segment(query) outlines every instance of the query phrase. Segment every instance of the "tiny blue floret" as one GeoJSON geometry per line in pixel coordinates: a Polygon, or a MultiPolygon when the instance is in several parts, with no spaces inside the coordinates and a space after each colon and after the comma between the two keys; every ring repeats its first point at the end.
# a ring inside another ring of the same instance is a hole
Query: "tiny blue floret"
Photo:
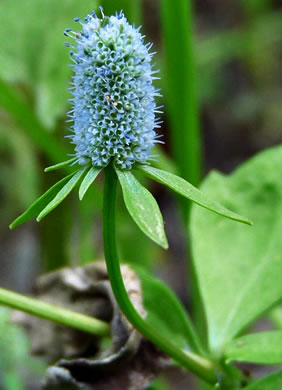
{"type": "Polygon", "coordinates": [[[70,119],[73,123],[71,139],[75,146],[75,153],[78,163],[82,165],[90,163],[97,167],[106,167],[110,162],[120,169],[131,169],[135,163],[145,163],[152,158],[151,150],[158,138],[154,129],[160,127],[161,122],[157,120],[155,115],[160,112],[155,102],[155,96],[160,95],[152,84],[154,71],[152,70],[151,61],[153,53],[149,53],[152,44],[144,44],[143,37],[137,29],[129,24],[122,13],[115,16],[105,17],[101,9],[102,19],[98,18],[94,12],[87,16],[84,21],[78,18],[83,30],[77,33],[69,29],[65,32],[76,40],[72,53],[74,73],[72,87],[73,107],[69,114],[70,119]]]}

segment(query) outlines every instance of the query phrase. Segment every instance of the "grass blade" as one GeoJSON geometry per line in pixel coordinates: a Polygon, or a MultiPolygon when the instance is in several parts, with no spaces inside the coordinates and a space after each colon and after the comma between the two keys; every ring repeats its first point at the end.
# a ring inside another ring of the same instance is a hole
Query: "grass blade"
{"type": "Polygon", "coordinates": [[[171,136],[174,158],[177,163],[181,176],[190,182],[194,185],[198,185],[200,181],[202,160],[201,153],[201,139],[199,125],[198,105],[196,89],[196,73],[193,37],[193,23],[192,0],[160,0],[161,12],[161,16],[165,53],[165,77],[166,83],[168,112],[171,126],[171,136]]]}

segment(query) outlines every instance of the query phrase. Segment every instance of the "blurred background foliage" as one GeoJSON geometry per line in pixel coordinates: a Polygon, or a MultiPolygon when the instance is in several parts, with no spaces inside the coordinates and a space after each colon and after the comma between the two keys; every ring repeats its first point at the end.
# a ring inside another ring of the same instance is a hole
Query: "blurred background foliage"
{"type": "MultiPolygon", "coordinates": [[[[282,142],[282,91],[281,87],[282,27],[282,4],[277,0],[197,0],[192,3],[188,0],[80,0],[0,0],[0,64],[0,191],[1,203],[0,244],[1,262],[0,285],[26,293],[31,292],[34,279],[42,271],[51,270],[67,264],[79,265],[102,258],[101,221],[101,179],[87,194],[83,203],[71,195],[55,212],[39,224],[31,222],[12,232],[8,228],[9,223],[41,193],[66,172],[43,174],[44,167],[65,160],[72,148],[64,137],[67,133],[65,120],[69,95],[67,88],[71,73],[68,51],[63,44],[65,40],[63,32],[66,27],[76,27],[73,18],[77,16],[83,17],[99,5],[103,6],[107,15],[123,9],[130,22],[142,25],[147,40],[154,42],[155,59],[161,78],[157,83],[164,95],[159,101],[164,107],[162,131],[166,142],[160,153],[159,166],[178,171],[187,179],[197,185],[205,174],[212,169],[228,172],[261,149],[282,142]]],[[[186,229],[187,203],[180,204],[155,183],[153,190],[163,212],[171,251],[166,253],[144,237],[126,213],[123,205],[118,208],[119,237],[123,261],[142,264],[166,280],[190,308],[186,277],[187,257],[186,229]]],[[[18,370],[18,364],[28,356],[28,341],[20,330],[9,323],[7,311],[0,311],[0,385],[4,390],[31,388],[30,375],[39,369],[27,363],[25,370],[18,370]],[[2,343],[12,340],[8,348],[2,343]]],[[[165,389],[163,382],[156,382],[154,389],[165,389]]],[[[182,389],[181,382],[170,388],[182,389]]],[[[184,378],[180,380],[187,386],[184,378]]]]}

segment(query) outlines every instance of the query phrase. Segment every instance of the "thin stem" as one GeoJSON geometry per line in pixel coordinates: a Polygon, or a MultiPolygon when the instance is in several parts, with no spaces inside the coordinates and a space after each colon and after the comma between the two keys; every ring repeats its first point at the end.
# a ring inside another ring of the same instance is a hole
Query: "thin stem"
{"type": "Polygon", "coordinates": [[[216,367],[213,362],[189,351],[185,351],[178,348],[165,338],[157,331],[149,325],[146,322],[138,313],[135,309],[129,298],[123,282],[118,255],[115,235],[116,231],[115,224],[115,210],[117,183],[117,177],[113,168],[109,165],[105,170],[104,197],[103,220],[104,252],[110,281],[116,299],[123,313],[138,331],[162,350],[177,361],[184,367],[208,382],[214,384],[217,382],[216,367]]]}
{"type": "Polygon", "coordinates": [[[192,0],[160,0],[161,21],[165,54],[165,75],[167,103],[169,117],[171,125],[171,137],[174,160],[176,161],[181,176],[186,180],[197,186],[200,182],[202,167],[202,144],[199,120],[199,112],[197,91],[194,36],[194,18],[192,6],[192,0]]]}
{"type": "Polygon", "coordinates": [[[4,289],[0,288],[0,304],[4,305],[17,310],[23,311],[29,314],[58,323],[62,325],[74,328],[86,332],[100,336],[109,336],[110,331],[109,326],[106,322],[57,306],[32,298],[4,289]]]}

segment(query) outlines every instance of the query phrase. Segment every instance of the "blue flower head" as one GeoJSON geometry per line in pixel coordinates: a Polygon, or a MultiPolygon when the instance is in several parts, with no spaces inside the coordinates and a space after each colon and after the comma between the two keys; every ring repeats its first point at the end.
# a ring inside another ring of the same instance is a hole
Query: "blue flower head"
{"type": "Polygon", "coordinates": [[[152,84],[154,71],[152,69],[151,61],[153,53],[149,52],[152,44],[144,44],[143,37],[139,30],[129,24],[122,13],[109,17],[105,17],[101,9],[102,18],[98,18],[94,12],[83,20],[76,18],[82,27],[81,32],[76,33],[69,29],[65,30],[65,35],[73,37],[77,42],[70,53],[74,63],[74,73],[72,87],[73,107],[69,114],[70,119],[73,123],[71,139],[75,146],[75,154],[79,164],[84,165],[90,162],[97,167],[106,167],[111,161],[118,169],[131,169],[135,163],[145,163],[152,158],[151,150],[158,138],[154,129],[161,126],[155,115],[160,112],[156,106],[155,97],[159,94],[152,84]]]}

